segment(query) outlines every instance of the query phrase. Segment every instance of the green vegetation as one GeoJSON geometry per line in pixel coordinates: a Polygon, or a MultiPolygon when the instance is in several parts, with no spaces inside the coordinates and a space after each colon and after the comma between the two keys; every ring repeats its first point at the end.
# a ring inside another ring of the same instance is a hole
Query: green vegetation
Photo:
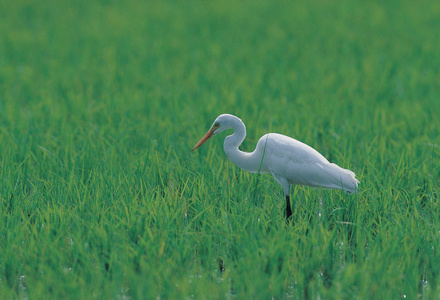
{"type": "Polygon", "coordinates": [[[438,1],[230,1],[60,1],[0,0],[0,299],[131,299],[228,298],[247,299],[315,298],[363,299],[434,298],[440,296],[440,117],[440,6],[438,1]],[[269,175],[248,174],[230,163],[222,149],[224,134],[214,138],[194,153],[189,152],[220,113],[233,113],[244,120],[249,134],[241,149],[251,151],[262,134],[273,131],[292,136],[316,148],[331,161],[354,171],[362,184],[359,195],[346,195],[340,191],[295,187],[292,192],[295,225],[285,225],[282,189],[269,175]]]}

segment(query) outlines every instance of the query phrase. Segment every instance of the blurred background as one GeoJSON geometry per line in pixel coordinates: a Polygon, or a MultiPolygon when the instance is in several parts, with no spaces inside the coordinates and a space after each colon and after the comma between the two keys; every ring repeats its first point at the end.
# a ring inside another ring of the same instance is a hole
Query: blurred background
{"type": "Polygon", "coordinates": [[[36,126],[52,126],[72,130],[76,127],[98,127],[106,131],[106,123],[120,127],[123,132],[128,128],[155,137],[184,137],[189,148],[220,112],[236,114],[247,124],[253,141],[270,129],[314,142],[310,129],[349,137],[360,144],[365,136],[380,136],[385,124],[389,124],[386,135],[406,141],[420,135],[432,139],[438,136],[439,89],[440,45],[438,37],[440,5],[437,1],[426,1],[422,6],[410,1],[313,1],[305,3],[300,1],[107,1],[0,1],[0,110],[3,127],[28,126],[18,120],[33,120],[36,126]]]}

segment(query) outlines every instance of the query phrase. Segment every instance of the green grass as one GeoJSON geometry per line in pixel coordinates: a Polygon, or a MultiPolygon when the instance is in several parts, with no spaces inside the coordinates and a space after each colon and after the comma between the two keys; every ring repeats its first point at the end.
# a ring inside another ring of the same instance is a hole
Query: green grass
{"type": "Polygon", "coordinates": [[[440,298],[440,204],[439,200],[440,154],[440,39],[439,1],[245,1],[0,1],[0,299],[129,299],[228,298],[247,299],[318,298],[359,299],[440,298]],[[292,188],[295,225],[287,225],[283,219],[284,203],[281,187],[268,175],[249,174],[235,167],[222,151],[223,133],[193,153],[189,152],[220,113],[234,113],[246,123],[249,134],[241,149],[251,151],[262,134],[273,131],[292,136],[316,148],[331,161],[354,171],[361,182],[359,195],[305,187],[292,188]]]}

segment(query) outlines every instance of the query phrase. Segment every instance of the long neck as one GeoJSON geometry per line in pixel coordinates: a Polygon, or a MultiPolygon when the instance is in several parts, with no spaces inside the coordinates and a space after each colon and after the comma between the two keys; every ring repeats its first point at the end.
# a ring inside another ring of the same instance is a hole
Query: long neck
{"type": "Polygon", "coordinates": [[[259,171],[260,164],[260,160],[255,158],[254,155],[255,151],[251,153],[243,152],[238,148],[244,140],[246,136],[246,128],[244,124],[241,120],[237,118],[231,124],[232,128],[234,129],[234,133],[226,137],[224,143],[224,150],[231,161],[239,167],[244,170],[255,173],[259,171]]]}

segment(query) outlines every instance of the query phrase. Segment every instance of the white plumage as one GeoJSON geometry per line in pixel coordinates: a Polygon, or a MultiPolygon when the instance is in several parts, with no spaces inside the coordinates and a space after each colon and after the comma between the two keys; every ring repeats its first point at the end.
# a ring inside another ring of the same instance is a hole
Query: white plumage
{"type": "Polygon", "coordinates": [[[299,141],[284,135],[276,133],[269,133],[264,135],[260,138],[254,151],[249,153],[239,150],[239,147],[243,141],[246,135],[246,129],[244,124],[238,117],[228,114],[221,114],[214,122],[212,126],[196,145],[193,150],[194,151],[211,137],[227,129],[234,129],[234,133],[226,137],[224,143],[224,150],[231,161],[244,170],[254,173],[270,173],[283,188],[284,193],[286,197],[286,215],[289,219],[291,212],[289,194],[291,184],[336,189],[341,189],[348,193],[352,193],[357,191],[359,181],[355,178],[355,174],[350,170],[342,168],[335,164],[330,162],[323,156],[313,148],[299,141]]]}

